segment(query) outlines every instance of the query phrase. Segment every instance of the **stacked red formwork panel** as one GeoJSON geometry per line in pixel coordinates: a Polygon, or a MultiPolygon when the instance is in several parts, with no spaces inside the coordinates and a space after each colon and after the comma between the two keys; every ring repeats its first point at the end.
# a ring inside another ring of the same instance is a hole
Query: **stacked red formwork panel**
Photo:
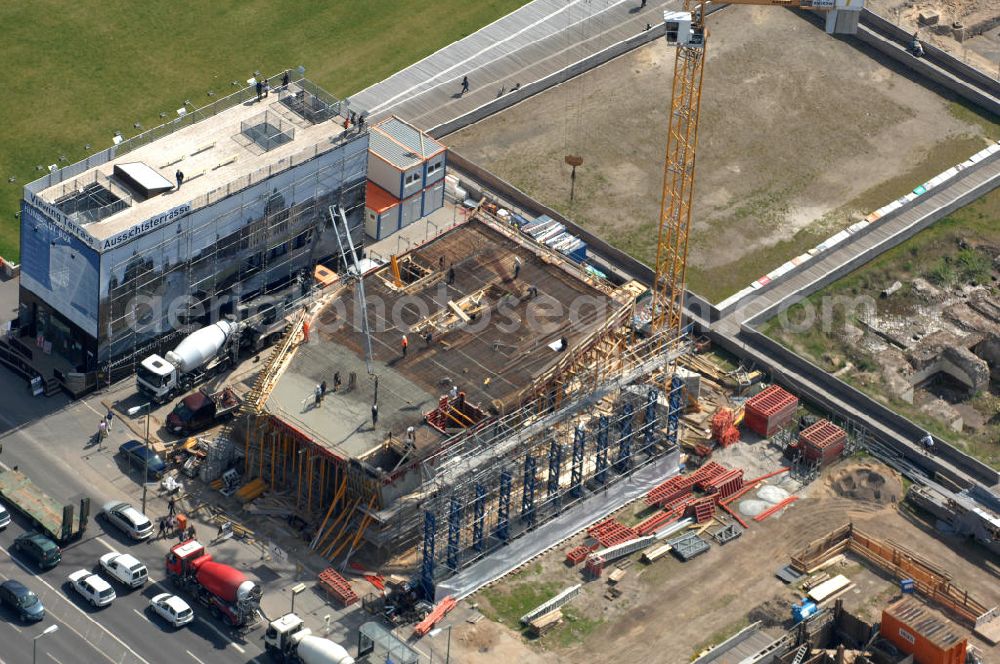
{"type": "Polygon", "coordinates": [[[748,428],[761,436],[767,437],[772,435],[792,421],[799,404],[798,398],[777,385],[772,385],[750,399],[746,402],[744,420],[748,428]]]}
{"type": "Polygon", "coordinates": [[[799,445],[804,457],[811,461],[819,460],[821,464],[825,466],[838,458],[843,453],[847,440],[847,435],[845,431],[827,420],[822,419],[799,433],[799,445]]]}

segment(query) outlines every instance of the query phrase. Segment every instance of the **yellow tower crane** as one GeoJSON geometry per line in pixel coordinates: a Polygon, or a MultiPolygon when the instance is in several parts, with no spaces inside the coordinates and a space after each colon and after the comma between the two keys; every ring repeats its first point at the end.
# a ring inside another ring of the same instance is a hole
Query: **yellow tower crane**
{"type": "MultiPolygon", "coordinates": [[[[679,337],[683,328],[683,311],[691,211],[695,180],[696,154],[704,61],[708,35],[705,25],[705,1],[685,0],[684,11],[665,11],[666,42],[677,47],[668,127],[651,316],[651,332],[666,331],[665,338],[679,337]]],[[[826,12],[826,32],[833,34],[855,34],[864,0],[725,0],[727,4],[772,5],[826,12]]]]}

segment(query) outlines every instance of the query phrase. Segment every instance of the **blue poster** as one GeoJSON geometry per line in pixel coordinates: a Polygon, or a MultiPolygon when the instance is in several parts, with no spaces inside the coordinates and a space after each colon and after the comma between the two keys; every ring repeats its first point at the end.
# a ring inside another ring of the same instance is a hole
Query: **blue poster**
{"type": "Polygon", "coordinates": [[[39,297],[90,335],[97,337],[98,311],[99,258],[97,253],[77,238],[67,233],[48,221],[44,215],[32,206],[22,200],[21,213],[21,285],[39,297]]]}

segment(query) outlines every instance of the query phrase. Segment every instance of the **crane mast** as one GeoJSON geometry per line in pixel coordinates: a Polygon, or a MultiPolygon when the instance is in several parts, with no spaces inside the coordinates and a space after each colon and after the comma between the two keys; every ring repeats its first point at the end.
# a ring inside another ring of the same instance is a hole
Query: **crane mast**
{"type": "MultiPolygon", "coordinates": [[[[705,26],[705,0],[685,0],[683,11],[665,11],[666,43],[677,46],[668,126],[651,313],[650,333],[665,332],[660,338],[671,339],[679,337],[682,332],[689,236],[695,179],[695,171],[703,72],[708,32],[705,26]]],[[[826,14],[825,32],[832,34],[855,34],[864,0],[727,0],[727,4],[746,4],[780,6],[818,11],[826,14]]]]}
{"type": "Polygon", "coordinates": [[[704,3],[700,2],[694,15],[690,10],[690,2],[685,2],[685,12],[666,12],[667,42],[677,44],[667,136],[651,316],[651,332],[668,331],[667,338],[679,337],[682,328],[689,232],[695,177],[696,154],[705,50],[704,3]]]}

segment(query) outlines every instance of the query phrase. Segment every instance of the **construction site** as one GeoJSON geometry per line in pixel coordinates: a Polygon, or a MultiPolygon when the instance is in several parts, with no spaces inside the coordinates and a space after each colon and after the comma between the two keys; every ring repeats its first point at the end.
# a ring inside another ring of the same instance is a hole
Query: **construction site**
{"type": "MultiPolygon", "coordinates": [[[[265,111],[248,87],[197,121],[199,131],[239,119],[244,154],[212,162],[186,186],[196,202],[183,211],[158,194],[181,190],[181,182],[105,211],[76,227],[58,205],[69,175],[112,185],[113,148],[78,173],[54,172],[31,185],[23,207],[43,209],[51,244],[92,253],[92,311],[76,306],[72,331],[59,316],[59,283],[39,277],[26,298],[34,325],[0,345],[2,358],[42,393],[53,385],[35,373],[47,329],[65,330],[65,350],[108,387],[104,406],[167,461],[169,482],[185,481],[178,507],[226,540],[236,532],[260,549],[260,560],[295,568],[291,609],[309,581],[323,605],[306,617],[358,645],[358,661],[693,661],[699,664],[978,664],[1000,660],[1000,478],[995,457],[998,311],[995,229],[961,237],[966,260],[940,260],[963,277],[930,284],[911,244],[1000,185],[1000,148],[995,131],[1000,84],[927,41],[919,55],[900,27],[857,3],[796,1],[786,7],[667,7],[660,22],[537,79],[467,101],[469,81],[442,102],[452,113],[436,125],[406,120],[430,113],[419,95],[436,58],[465,58],[471,47],[436,53],[389,80],[380,105],[371,89],[338,101],[297,73],[265,111]],[[185,314],[218,295],[236,296],[234,310],[200,329],[128,331],[127,289],[164,290],[171,280],[148,276],[156,254],[182,291],[201,285],[185,314]],[[790,332],[815,294],[859,294],[856,270],[880,307],[834,318],[851,330],[790,332]],[[97,244],[128,226],[144,204],[167,225],[143,239],[147,261],[97,244]],[[778,87],[751,100],[747,81],[767,77],[783,50],[777,32],[800,59],[778,87]],[[619,108],[621,82],[633,76],[656,94],[637,95],[619,108]],[[264,193],[247,199],[238,185],[208,189],[252,164],[241,178],[264,193]],[[111,374],[138,368],[127,395],[111,374]],[[899,400],[941,420],[930,429],[899,400]],[[206,207],[204,233],[184,215],[206,207]],[[973,427],[977,445],[949,438],[973,427]],[[212,352],[185,353],[204,338],[212,352]],[[910,265],[877,263],[904,254],[910,265]],[[228,200],[236,213],[210,208],[228,200]]],[[[180,116],[176,131],[189,160],[217,148],[180,116]]],[[[526,43],[538,21],[530,14],[501,29],[526,43]]],[[[134,156],[158,163],[175,157],[153,139],[134,156]]],[[[466,39],[505,45],[489,28],[466,39]]]]}

